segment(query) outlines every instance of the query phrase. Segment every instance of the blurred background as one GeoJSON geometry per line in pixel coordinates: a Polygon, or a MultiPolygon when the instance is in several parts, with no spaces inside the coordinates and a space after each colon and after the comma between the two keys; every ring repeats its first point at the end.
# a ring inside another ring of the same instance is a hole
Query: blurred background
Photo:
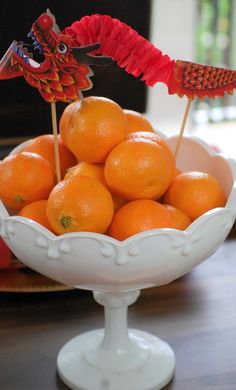
{"type": "MultiPolygon", "coordinates": [[[[236,69],[236,0],[153,0],[151,18],[151,39],[155,45],[174,59],[182,59],[215,66],[236,69]]],[[[236,151],[232,142],[236,129],[236,96],[226,94],[224,99],[195,99],[192,104],[185,131],[200,137],[214,145],[222,152],[236,158],[236,151]]],[[[179,131],[186,104],[186,99],[168,95],[166,87],[162,84],[158,84],[148,90],[147,114],[156,127],[165,133],[175,133],[179,131]]]]}

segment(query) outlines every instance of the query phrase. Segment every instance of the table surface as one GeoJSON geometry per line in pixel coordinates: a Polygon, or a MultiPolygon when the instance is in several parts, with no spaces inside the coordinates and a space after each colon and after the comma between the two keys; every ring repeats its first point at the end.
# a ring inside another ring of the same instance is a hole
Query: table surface
{"type": "MultiPolygon", "coordinates": [[[[172,347],[176,356],[176,371],[173,379],[164,390],[236,390],[236,235],[234,229],[227,240],[215,254],[186,275],[165,286],[144,290],[136,303],[129,307],[129,326],[149,332],[167,341],[172,347]]],[[[89,330],[103,327],[104,316],[102,307],[94,301],[91,292],[74,290],[46,293],[0,293],[0,390],[64,390],[68,389],[57,376],[56,359],[60,348],[71,338],[89,330]]]]}

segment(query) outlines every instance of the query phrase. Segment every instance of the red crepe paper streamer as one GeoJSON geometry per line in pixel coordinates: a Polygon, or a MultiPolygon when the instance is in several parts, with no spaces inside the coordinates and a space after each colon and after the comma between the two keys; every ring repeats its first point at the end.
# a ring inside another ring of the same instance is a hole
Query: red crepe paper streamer
{"type": "Polygon", "coordinates": [[[74,45],[86,45],[96,42],[100,42],[100,48],[96,54],[101,54],[111,56],[117,63],[120,67],[125,69],[127,73],[131,74],[136,77],[142,76],[141,80],[145,81],[147,85],[152,86],[158,82],[162,82],[168,84],[172,73],[175,62],[167,55],[163,55],[161,51],[130,27],[119,20],[106,15],[95,14],[91,16],[85,16],[80,20],[75,22],[69,27],[65,29],[63,33],[72,37],[74,45]]]}
{"type": "Polygon", "coordinates": [[[111,56],[117,63],[121,67],[134,76],[139,77],[149,86],[153,86],[158,82],[162,82],[166,84],[168,88],[169,94],[176,94],[181,97],[186,96],[190,99],[197,97],[201,99],[205,97],[214,98],[218,96],[223,97],[225,92],[232,94],[236,84],[236,71],[232,70],[194,63],[180,60],[176,61],[170,59],[169,55],[163,55],[163,53],[129,26],[119,20],[106,15],[94,14],[96,15],[86,16],[80,20],[75,22],[64,30],[64,34],[69,35],[73,40],[74,46],[83,45],[87,45],[96,42],[100,42],[100,49],[95,53],[111,56]]]}

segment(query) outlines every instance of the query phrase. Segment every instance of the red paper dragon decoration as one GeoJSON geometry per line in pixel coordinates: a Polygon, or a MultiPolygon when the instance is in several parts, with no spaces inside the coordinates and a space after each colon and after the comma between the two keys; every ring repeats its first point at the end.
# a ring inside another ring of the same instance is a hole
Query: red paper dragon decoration
{"type": "Polygon", "coordinates": [[[84,17],[80,20],[75,22],[61,33],[59,32],[52,14],[49,12],[41,15],[33,25],[30,35],[34,42],[34,46],[39,49],[44,58],[43,64],[37,64],[22,43],[13,42],[0,64],[0,79],[6,79],[23,75],[29,84],[37,88],[46,101],[53,102],[58,100],[65,101],[80,99],[80,91],[91,88],[92,84],[90,78],[92,73],[88,64],[105,65],[111,63],[111,57],[116,61],[118,65],[134,76],[139,77],[149,86],[153,86],[158,82],[164,82],[168,88],[169,94],[176,94],[181,97],[186,96],[190,99],[197,97],[201,99],[206,96],[213,98],[218,96],[223,97],[225,92],[232,94],[236,84],[236,71],[232,70],[194,63],[180,60],[176,61],[165,55],[147,40],[126,24],[110,16],[97,14],[84,17]],[[87,54],[93,52],[93,56],[87,54]]]}
{"type": "Polygon", "coordinates": [[[94,57],[86,54],[99,48],[99,43],[84,46],[72,45],[72,40],[69,35],[61,34],[57,25],[56,25],[54,16],[49,11],[41,15],[34,23],[28,36],[33,42],[34,50],[37,50],[43,58],[43,63],[38,63],[33,58],[33,53],[29,51],[29,45],[19,42],[14,41],[3,58],[0,63],[0,79],[7,79],[20,76],[24,76],[25,80],[33,87],[37,88],[44,99],[50,103],[58,101],[70,102],[81,98],[81,91],[89,89],[93,86],[90,77],[93,73],[89,66],[90,64],[99,65],[107,65],[114,61],[109,57],[100,56],[94,57]]]}

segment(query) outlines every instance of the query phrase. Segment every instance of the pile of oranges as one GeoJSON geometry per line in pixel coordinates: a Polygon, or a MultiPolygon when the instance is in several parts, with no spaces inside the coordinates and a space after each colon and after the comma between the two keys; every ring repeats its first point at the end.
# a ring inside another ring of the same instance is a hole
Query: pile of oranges
{"type": "Polygon", "coordinates": [[[123,240],[135,234],[146,230],[158,228],[172,228],[184,230],[197,218],[208,210],[218,207],[224,207],[226,198],[223,190],[215,178],[205,172],[188,172],[182,173],[177,169],[174,156],[167,143],[156,134],[148,120],[142,115],[134,111],[122,109],[118,104],[108,98],[90,96],[79,102],[73,102],[66,107],[60,120],[60,134],[58,138],[62,181],[56,183],[53,136],[49,134],[36,137],[26,144],[21,152],[10,155],[0,162],[0,197],[7,208],[13,213],[34,220],[59,235],[69,232],[87,231],[107,234],[119,240],[123,240]]]}

